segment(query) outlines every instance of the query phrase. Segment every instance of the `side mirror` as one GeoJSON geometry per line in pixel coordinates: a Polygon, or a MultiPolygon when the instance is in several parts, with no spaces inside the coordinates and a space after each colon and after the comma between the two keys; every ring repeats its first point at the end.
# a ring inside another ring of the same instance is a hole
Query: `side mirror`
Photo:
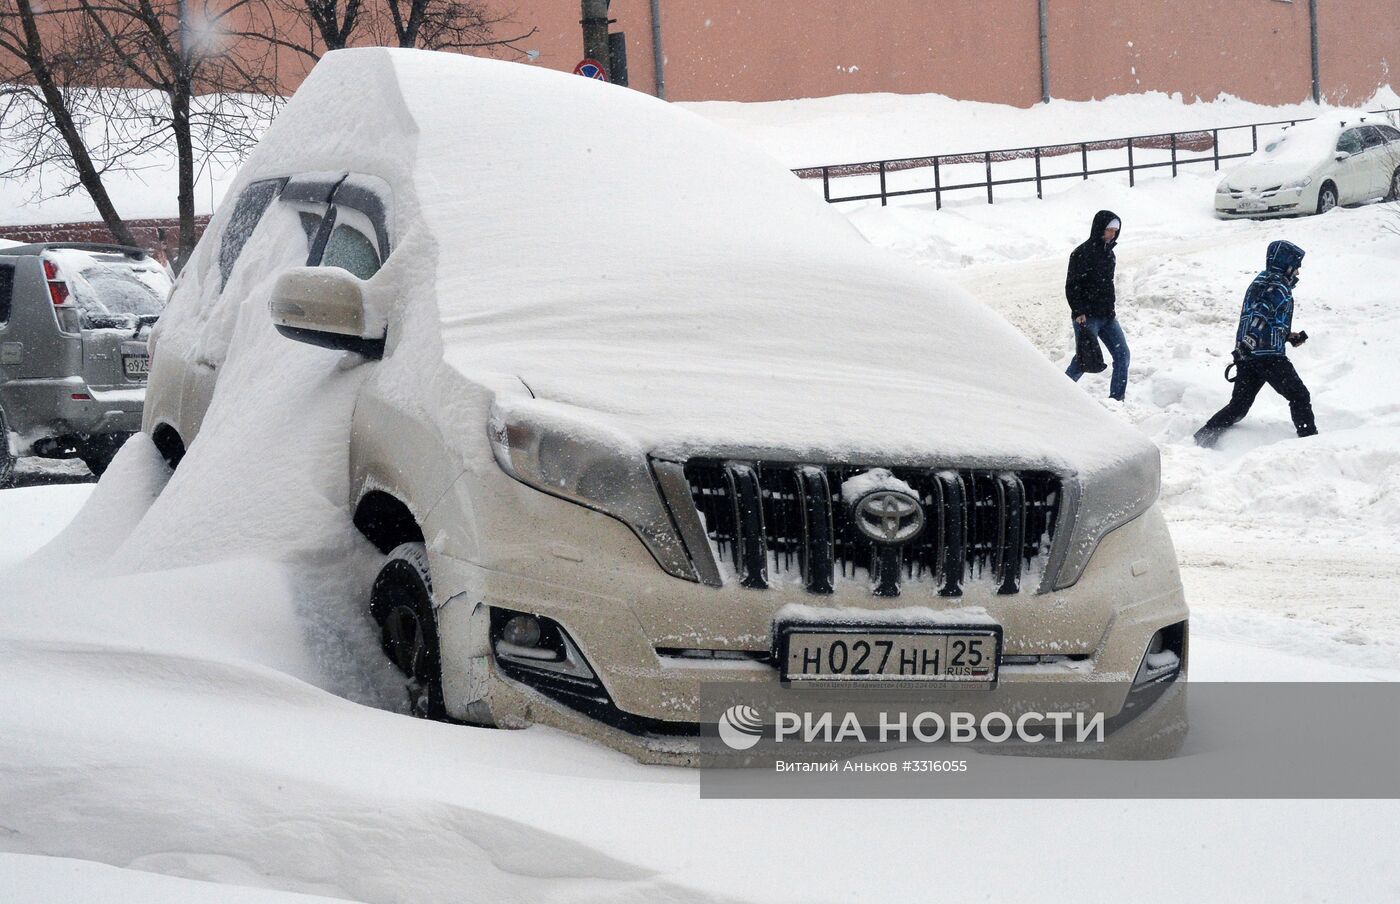
{"type": "Polygon", "coordinates": [[[272,319],[279,333],[291,339],[322,347],[355,352],[368,358],[378,359],[383,357],[386,333],[383,326],[374,327],[366,309],[361,281],[349,272],[337,267],[298,267],[285,272],[277,278],[269,306],[272,319]]]}
{"type": "Polygon", "coordinates": [[[1334,159],[1338,162],[1342,162],[1350,158],[1352,154],[1346,151],[1338,151],[1335,155],[1334,159]]]}

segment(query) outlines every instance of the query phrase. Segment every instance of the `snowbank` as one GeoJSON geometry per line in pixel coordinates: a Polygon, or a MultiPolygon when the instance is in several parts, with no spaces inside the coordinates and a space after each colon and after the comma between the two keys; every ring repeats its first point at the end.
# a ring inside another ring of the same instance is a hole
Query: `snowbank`
{"type": "MultiPolygon", "coordinates": [[[[1055,100],[1026,109],[1007,105],[964,101],[937,94],[909,95],[884,94],[852,95],[760,103],[706,102],[680,104],[758,143],[782,163],[791,168],[862,161],[1046,145],[1313,117],[1333,108],[1307,103],[1274,107],[1247,102],[1224,94],[1210,101],[1184,99],[1178,94],[1148,92],[1090,101],[1055,100]]],[[[1400,107],[1400,95],[1387,86],[1361,107],[1367,110],[1400,107]]]]}

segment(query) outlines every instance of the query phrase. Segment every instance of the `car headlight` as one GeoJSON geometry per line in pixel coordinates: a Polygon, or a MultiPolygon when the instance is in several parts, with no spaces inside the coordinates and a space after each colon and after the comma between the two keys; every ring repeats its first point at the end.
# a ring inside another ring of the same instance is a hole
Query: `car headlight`
{"type": "Polygon", "coordinates": [[[1160,491],[1160,452],[1154,447],[1086,475],[1080,481],[1077,497],[1073,502],[1073,519],[1069,542],[1055,573],[1054,589],[1063,589],[1077,582],[1101,540],[1110,532],[1142,515],[1156,500],[1160,491]]]}
{"type": "Polygon", "coordinates": [[[1303,178],[1294,180],[1287,182],[1282,186],[1283,190],[1299,190],[1305,188],[1311,184],[1313,180],[1311,175],[1303,178]]]}
{"type": "Polygon", "coordinates": [[[699,578],[660,495],[645,451],[630,438],[598,425],[555,414],[546,404],[532,403],[528,406],[492,409],[488,430],[496,460],[510,476],[536,489],[612,516],[630,526],[666,572],[694,582],[699,578]]]}

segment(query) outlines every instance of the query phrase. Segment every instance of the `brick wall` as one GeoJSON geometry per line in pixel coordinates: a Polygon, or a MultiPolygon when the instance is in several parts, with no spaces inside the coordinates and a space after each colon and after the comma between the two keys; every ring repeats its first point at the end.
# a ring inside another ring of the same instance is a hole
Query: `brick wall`
{"type": "MultiPolygon", "coordinates": [[[[23,226],[0,226],[0,238],[27,243],[50,242],[86,242],[111,243],[115,241],[107,227],[101,221],[62,223],[23,226]]],[[[138,245],[152,251],[160,260],[168,260],[178,241],[178,221],[174,219],[141,219],[126,221],[138,245]]],[[[195,217],[196,238],[201,235],[209,220],[208,216],[195,217]]]]}

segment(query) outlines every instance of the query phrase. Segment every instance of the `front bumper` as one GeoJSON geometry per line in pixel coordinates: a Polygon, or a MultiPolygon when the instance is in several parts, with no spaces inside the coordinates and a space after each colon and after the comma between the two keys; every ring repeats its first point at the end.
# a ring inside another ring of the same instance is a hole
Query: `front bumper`
{"type": "MultiPolygon", "coordinates": [[[[665,576],[648,560],[635,563],[647,570],[642,581],[628,580],[628,569],[616,567],[615,587],[592,593],[579,588],[584,583],[560,583],[485,570],[442,555],[432,561],[435,587],[440,591],[439,632],[442,640],[444,683],[449,713],[470,719],[472,707],[484,700],[499,725],[549,724],[593,737],[643,760],[684,761],[694,756],[693,734],[719,717],[715,699],[772,693],[780,685],[778,669],[764,654],[773,646],[775,613],[788,602],[814,603],[800,588],[747,589],[702,587],[665,576]],[[590,664],[606,697],[606,708],[562,701],[558,692],[496,661],[483,634],[483,611],[495,607],[538,614],[561,624],[590,664]],[[676,650],[720,650],[736,658],[696,659],[675,655],[676,650]]],[[[1188,618],[1170,540],[1159,511],[1155,508],[1106,536],[1076,585],[1054,593],[999,596],[990,588],[971,588],[960,600],[910,594],[889,601],[860,590],[821,600],[821,605],[868,610],[872,623],[879,623],[882,609],[921,606],[936,609],[979,605],[1004,627],[1004,657],[1042,657],[1042,661],[1001,666],[999,687],[1014,688],[1098,683],[1117,695],[1119,708],[1154,633],[1188,618]]],[[[636,546],[625,532],[619,541],[636,546]]]]}
{"type": "Polygon", "coordinates": [[[1219,219],[1255,219],[1295,216],[1313,212],[1317,200],[1312,198],[1312,204],[1308,205],[1308,189],[1292,189],[1263,194],[1242,193],[1237,195],[1215,195],[1215,213],[1219,219]]]}
{"type": "Polygon", "coordinates": [[[45,450],[87,437],[115,434],[129,434],[139,431],[145,395],[145,386],[108,390],[91,389],[81,378],[16,380],[0,385],[0,404],[4,407],[11,430],[21,438],[21,446],[17,454],[45,454],[45,450]]]}

